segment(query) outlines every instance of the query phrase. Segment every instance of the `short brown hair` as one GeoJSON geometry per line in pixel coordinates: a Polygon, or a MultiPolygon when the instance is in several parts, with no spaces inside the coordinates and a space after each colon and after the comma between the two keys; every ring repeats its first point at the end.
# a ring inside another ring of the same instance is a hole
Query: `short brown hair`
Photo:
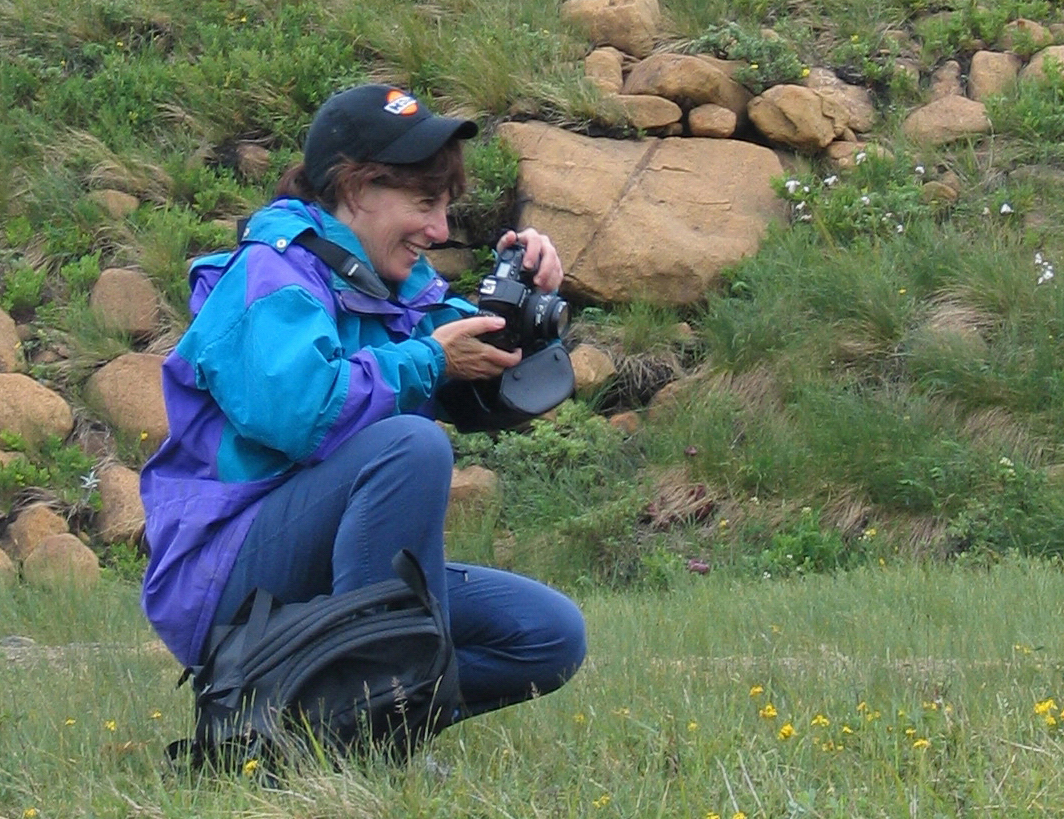
{"type": "Polygon", "coordinates": [[[467,183],[461,141],[453,137],[438,151],[422,162],[406,165],[382,163],[370,161],[357,162],[344,158],[330,168],[325,186],[319,191],[315,190],[302,163],[293,166],[280,179],[275,190],[275,196],[297,198],[304,201],[320,203],[332,211],[343,201],[369,184],[412,190],[434,198],[448,192],[452,201],[458,198],[465,192],[467,183]]]}

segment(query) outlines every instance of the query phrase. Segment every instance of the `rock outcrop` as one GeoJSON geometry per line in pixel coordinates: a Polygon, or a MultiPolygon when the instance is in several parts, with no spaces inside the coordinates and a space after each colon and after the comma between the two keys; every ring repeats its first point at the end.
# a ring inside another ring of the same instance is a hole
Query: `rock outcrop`
{"type": "Polygon", "coordinates": [[[670,138],[634,142],[584,137],[541,123],[505,123],[498,134],[520,154],[520,195],[525,204],[520,215],[521,225],[535,225],[552,237],[567,271],[566,292],[582,300],[611,303],[645,300],[661,304],[686,304],[700,301],[716,283],[722,268],[755,251],[768,225],[785,214],[769,183],[783,171],[779,159],[772,150],[743,141],[670,138]]]}

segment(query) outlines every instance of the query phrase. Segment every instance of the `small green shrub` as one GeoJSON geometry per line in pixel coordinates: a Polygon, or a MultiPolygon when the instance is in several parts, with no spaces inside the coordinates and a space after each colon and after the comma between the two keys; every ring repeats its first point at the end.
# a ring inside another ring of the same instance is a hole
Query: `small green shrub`
{"type": "Polygon", "coordinates": [[[896,42],[868,32],[852,33],[848,38],[840,40],[830,51],[829,61],[839,75],[848,82],[882,87],[890,84],[894,74],[895,59],[898,51],[896,42]]]}
{"type": "Polygon", "coordinates": [[[6,449],[23,453],[25,457],[13,459],[9,464],[0,467],[0,514],[7,515],[23,492],[31,488],[49,491],[74,514],[99,510],[101,502],[94,470],[96,461],[78,446],[65,444],[58,436],[50,435],[40,445],[32,446],[23,439],[9,432],[0,433],[0,440],[6,449]]]}
{"type": "Polygon", "coordinates": [[[1011,93],[992,97],[987,102],[987,113],[997,133],[1010,134],[1024,140],[1058,142],[1064,141],[1064,68],[1056,60],[1046,59],[1044,67],[1045,78],[1020,82],[1011,93]]]}
{"type": "Polygon", "coordinates": [[[864,558],[861,550],[846,542],[836,529],[822,529],[819,519],[819,513],[808,507],[804,507],[797,522],[772,534],[769,545],[762,550],[757,560],[757,570],[767,577],[784,577],[794,574],[810,574],[855,567],[864,558]]]}
{"type": "Polygon", "coordinates": [[[1058,556],[1064,554],[1064,506],[1058,488],[1048,482],[1044,470],[1034,469],[1003,456],[997,463],[991,491],[971,493],[961,509],[951,520],[946,534],[946,547],[951,554],[1002,554],[1013,551],[1032,556],[1058,556]]]}
{"type": "Polygon", "coordinates": [[[466,153],[466,166],[470,183],[466,194],[454,207],[456,218],[463,224],[474,226],[484,234],[499,232],[501,228],[510,226],[504,223],[510,216],[517,184],[519,156],[515,150],[494,135],[489,141],[472,145],[466,153]]]}
{"type": "Polygon", "coordinates": [[[710,26],[690,43],[686,50],[692,53],[710,53],[725,59],[741,61],[747,64],[737,68],[735,79],[757,95],[772,85],[795,82],[808,75],[809,71],[794,49],[786,40],[776,37],[767,37],[759,30],[752,30],[733,22],[720,26],[710,26]]]}
{"type": "Polygon", "coordinates": [[[16,261],[6,266],[3,276],[3,288],[0,297],[0,306],[8,313],[23,315],[30,313],[41,304],[46,276],[46,270],[35,268],[21,261],[16,261]]]}
{"type": "Polygon", "coordinates": [[[99,277],[101,271],[100,266],[100,250],[83,256],[62,266],[59,271],[60,276],[68,285],[72,293],[88,293],[99,277]]]}
{"type": "Polygon", "coordinates": [[[34,234],[34,227],[28,218],[20,215],[9,219],[5,222],[4,229],[4,237],[6,245],[13,248],[21,247],[30,241],[34,234]]]}

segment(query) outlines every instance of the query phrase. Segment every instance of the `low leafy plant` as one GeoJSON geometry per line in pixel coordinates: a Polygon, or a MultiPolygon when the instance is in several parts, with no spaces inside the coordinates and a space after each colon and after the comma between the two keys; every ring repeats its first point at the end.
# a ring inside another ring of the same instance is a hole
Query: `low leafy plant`
{"type": "Polygon", "coordinates": [[[0,466],[0,514],[9,514],[15,504],[27,490],[44,491],[51,494],[74,514],[99,511],[101,503],[95,471],[95,460],[77,445],[66,443],[56,435],[51,435],[38,445],[32,445],[20,436],[7,432],[1,432],[0,441],[5,449],[23,453],[23,457],[14,459],[5,466],[0,466]]]}
{"type": "Polygon", "coordinates": [[[855,155],[855,165],[850,172],[835,172],[824,176],[810,172],[774,180],[774,187],[778,195],[790,204],[792,224],[807,224],[833,242],[848,242],[858,237],[873,238],[886,238],[904,233],[909,225],[934,214],[933,206],[923,200],[922,191],[924,168],[902,156],[887,159],[872,153],[860,152],[855,155]]]}
{"type": "Polygon", "coordinates": [[[1064,66],[1052,58],[1046,58],[1044,65],[1044,77],[1018,83],[1011,93],[991,97],[987,102],[987,113],[997,133],[1007,134],[1033,142],[1064,142],[1064,66]]]}
{"type": "Polygon", "coordinates": [[[784,577],[793,574],[801,575],[850,568],[859,564],[863,558],[861,550],[845,540],[837,530],[821,528],[819,511],[804,506],[796,523],[772,533],[769,545],[761,551],[757,561],[757,570],[767,577],[784,577]]]}
{"type": "Polygon", "coordinates": [[[72,293],[88,293],[100,276],[100,261],[101,251],[97,250],[93,253],[85,255],[60,267],[59,275],[66,283],[72,293]]]}
{"type": "Polygon", "coordinates": [[[960,511],[951,519],[946,535],[946,549],[951,554],[1002,554],[1013,551],[1032,556],[1059,556],[1064,554],[1064,503],[1060,501],[1059,489],[1049,483],[1044,470],[1033,469],[1002,455],[997,464],[993,482],[995,490],[971,495],[960,511]]]}
{"type": "Polygon", "coordinates": [[[36,268],[20,260],[4,266],[2,293],[0,297],[0,307],[9,313],[21,316],[29,314],[42,303],[44,288],[47,272],[45,268],[36,268]]]}
{"type": "Polygon", "coordinates": [[[865,32],[852,34],[847,38],[840,41],[830,52],[829,61],[841,78],[850,83],[882,87],[889,85],[894,75],[895,60],[898,50],[895,41],[865,32]]]}
{"type": "Polygon", "coordinates": [[[466,195],[454,205],[453,211],[460,224],[471,227],[484,236],[501,232],[510,217],[517,185],[519,156],[515,150],[495,136],[487,141],[471,145],[466,153],[466,167],[469,177],[469,185],[466,195]]]}
{"type": "Polygon", "coordinates": [[[757,95],[772,85],[796,82],[809,74],[809,69],[802,61],[793,47],[784,38],[767,36],[759,30],[753,30],[734,22],[721,26],[711,26],[690,42],[686,50],[692,53],[710,53],[725,59],[741,61],[746,64],[736,70],[735,79],[757,95]]]}

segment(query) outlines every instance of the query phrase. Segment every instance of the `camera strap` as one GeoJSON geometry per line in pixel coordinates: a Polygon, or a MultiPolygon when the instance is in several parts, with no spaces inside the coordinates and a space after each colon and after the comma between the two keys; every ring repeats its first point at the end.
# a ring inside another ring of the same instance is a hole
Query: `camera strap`
{"type": "Polygon", "coordinates": [[[395,298],[395,294],[377,274],[343,247],[318,235],[311,230],[307,230],[292,241],[310,251],[345,280],[354,289],[373,298],[391,301],[395,298]]]}

